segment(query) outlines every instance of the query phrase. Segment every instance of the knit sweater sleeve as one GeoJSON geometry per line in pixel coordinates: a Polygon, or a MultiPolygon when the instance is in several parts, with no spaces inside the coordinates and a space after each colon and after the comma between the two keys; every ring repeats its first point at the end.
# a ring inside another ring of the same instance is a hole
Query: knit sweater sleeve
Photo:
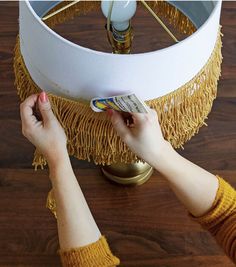
{"type": "Polygon", "coordinates": [[[103,236],[96,242],[79,248],[75,248],[68,250],[61,250],[59,251],[61,259],[62,265],[64,267],[113,267],[118,266],[120,262],[119,259],[114,256],[111,251],[105,237],[103,236]]]}
{"type": "Polygon", "coordinates": [[[215,200],[209,212],[201,217],[194,218],[197,222],[201,224],[202,227],[210,232],[215,238],[218,243],[224,250],[227,255],[232,259],[235,264],[236,262],[236,191],[225,181],[221,178],[217,176],[219,183],[219,187],[216,195],[215,200]]]}

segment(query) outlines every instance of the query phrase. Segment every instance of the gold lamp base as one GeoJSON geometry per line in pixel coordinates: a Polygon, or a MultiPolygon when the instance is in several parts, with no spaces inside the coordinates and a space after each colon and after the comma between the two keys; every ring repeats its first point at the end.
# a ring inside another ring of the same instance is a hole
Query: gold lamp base
{"type": "Polygon", "coordinates": [[[146,182],[151,176],[153,172],[153,168],[148,164],[147,163],[137,162],[139,163],[128,164],[120,163],[104,166],[101,168],[102,172],[106,178],[115,182],[119,184],[126,185],[140,185],[146,182]]]}

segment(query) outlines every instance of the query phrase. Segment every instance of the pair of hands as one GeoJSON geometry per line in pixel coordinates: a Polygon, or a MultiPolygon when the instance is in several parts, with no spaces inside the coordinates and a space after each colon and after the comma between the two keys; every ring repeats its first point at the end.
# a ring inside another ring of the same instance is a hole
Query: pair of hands
{"type": "MultiPolygon", "coordinates": [[[[67,139],[64,130],[53,113],[49,100],[46,93],[43,92],[38,95],[34,94],[29,97],[21,104],[20,109],[22,124],[22,133],[45,157],[49,165],[50,166],[55,164],[67,155],[67,139]],[[35,111],[37,107],[42,118],[41,119],[37,118],[35,111]]],[[[132,126],[127,126],[121,114],[113,110],[109,110],[107,113],[117,133],[135,154],[153,166],[155,162],[167,145],[167,141],[163,137],[159,123],[157,113],[153,110],[149,108],[149,112],[146,114],[131,113],[133,121],[132,126]]]]}

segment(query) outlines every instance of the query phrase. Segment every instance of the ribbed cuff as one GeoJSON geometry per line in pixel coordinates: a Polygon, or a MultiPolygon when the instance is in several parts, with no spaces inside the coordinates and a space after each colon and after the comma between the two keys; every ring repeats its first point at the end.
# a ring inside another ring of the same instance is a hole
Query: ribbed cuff
{"type": "Polygon", "coordinates": [[[103,235],[97,242],[78,248],[73,249],[66,251],[59,251],[60,254],[63,267],[98,267],[113,267],[119,265],[120,262],[118,258],[113,255],[110,249],[105,237],[103,235]]]}
{"type": "Polygon", "coordinates": [[[219,181],[219,187],[213,204],[212,207],[209,212],[202,216],[197,218],[190,215],[193,219],[202,225],[202,227],[210,231],[213,230],[214,227],[218,225],[231,215],[230,214],[236,209],[236,191],[225,181],[220,177],[218,175],[217,177],[219,181]]]}

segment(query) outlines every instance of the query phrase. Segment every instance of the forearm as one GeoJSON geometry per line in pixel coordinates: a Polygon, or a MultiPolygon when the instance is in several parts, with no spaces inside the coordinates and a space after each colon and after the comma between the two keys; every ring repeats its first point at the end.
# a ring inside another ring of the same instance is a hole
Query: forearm
{"type": "Polygon", "coordinates": [[[57,207],[57,218],[60,247],[63,250],[67,250],[73,248],[81,247],[92,243],[97,241],[101,236],[101,234],[95,222],[85,199],[75,176],[72,169],[68,155],[66,155],[55,165],[49,163],[50,171],[50,178],[52,182],[53,189],[57,207]]]}
{"type": "Polygon", "coordinates": [[[211,208],[217,193],[218,185],[218,179],[214,175],[185,159],[181,156],[168,144],[167,144],[163,151],[161,155],[156,157],[156,161],[153,167],[165,176],[170,186],[175,193],[179,200],[183,203],[190,213],[197,217],[201,216],[207,212],[211,208]]]}

